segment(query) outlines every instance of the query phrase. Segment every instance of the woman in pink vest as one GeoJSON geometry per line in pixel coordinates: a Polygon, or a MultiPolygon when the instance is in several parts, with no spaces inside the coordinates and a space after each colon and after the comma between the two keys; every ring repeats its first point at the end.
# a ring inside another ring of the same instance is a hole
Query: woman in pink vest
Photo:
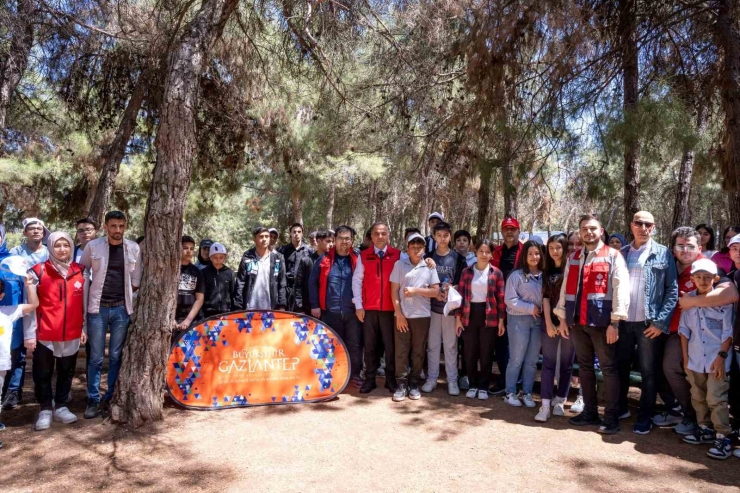
{"type": "Polygon", "coordinates": [[[39,306],[36,311],[36,336],[33,365],[33,376],[35,388],[35,397],[42,407],[35,426],[36,431],[50,428],[52,419],[69,425],[78,419],[66,406],[69,397],[80,344],[86,342],[86,336],[83,331],[84,317],[84,284],[83,267],[71,260],[74,247],[73,239],[65,232],[55,232],[48,237],[49,258],[46,262],[36,265],[29,271],[37,284],[39,306]],[[52,393],[52,379],[55,366],[57,371],[56,388],[52,393]]]}

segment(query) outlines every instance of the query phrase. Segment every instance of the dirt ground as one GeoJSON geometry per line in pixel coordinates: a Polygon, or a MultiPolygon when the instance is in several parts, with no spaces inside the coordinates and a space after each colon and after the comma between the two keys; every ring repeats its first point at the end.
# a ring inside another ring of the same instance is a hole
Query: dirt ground
{"type": "Polygon", "coordinates": [[[631,433],[633,418],[624,422],[622,433],[606,438],[591,429],[570,428],[563,417],[553,417],[545,425],[534,422],[535,409],[508,407],[499,397],[484,401],[448,396],[443,382],[433,394],[425,394],[420,401],[391,402],[390,394],[381,388],[366,396],[350,386],[338,399],[324,403],[199,412],[167,406],[165,422],[133,431],[96,419],[82,420],[85,402],[84,382],[76,379],[70,409],[82,418],[77,423],[67,426],[57,423],[44,433],[31,430],[39,407],[28,399],[18,409],[2,413],[7,429],[0,437],[7,444],[0,452],[0,489],[3,493],[33,491],[75,492],[90,491],[360,491],[476,491],[655,492],[740,492],[740,460],[715,461],[704,456],[708,447],[683,444],[672,430],[655,430],[646,437],[631,433]]]}

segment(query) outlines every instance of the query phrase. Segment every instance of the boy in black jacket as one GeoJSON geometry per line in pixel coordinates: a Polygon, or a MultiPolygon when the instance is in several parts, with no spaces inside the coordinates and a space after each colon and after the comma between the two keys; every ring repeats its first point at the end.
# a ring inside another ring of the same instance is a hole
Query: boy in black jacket
{"type": "Polygon", "coordinates": [[[283,256],[278,251],[269,251],[270,235],[269,230],[262,226],[257,226],[252,230],[255,247],[244,253],[237,272],[233,300],[234,310],[284,310],[287,304],[286,297],[286,274],[283,256]]]}
{"type": "Polygon", "coordinates": [[[210,246],[209,255],[210,264],[205,266],[202,271],[205,279],[205,296],[202,310],[204,318],[220,315],[232,311],[233,305],[232,300],[232,296],[235,286],[235,274],[230,268],[224,265],[227,255],[227,250],[221,243],[214,243],[210,246]]]}

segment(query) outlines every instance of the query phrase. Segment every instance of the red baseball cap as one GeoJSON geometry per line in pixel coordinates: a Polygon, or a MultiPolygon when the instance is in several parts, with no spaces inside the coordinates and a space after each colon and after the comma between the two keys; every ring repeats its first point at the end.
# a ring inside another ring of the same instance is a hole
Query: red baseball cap
{"type": "Polygon", "coordinates": [[[507,218],[502,221],[501,226],[502,230],[507,227],[512,227],[516,229],[520,229],[520,227],[519,223],[516,218],[507,218]]]}

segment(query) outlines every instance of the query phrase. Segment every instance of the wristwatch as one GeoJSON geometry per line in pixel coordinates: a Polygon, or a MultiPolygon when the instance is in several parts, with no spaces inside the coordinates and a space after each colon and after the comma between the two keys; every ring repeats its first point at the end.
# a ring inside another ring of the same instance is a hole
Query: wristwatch
{"type": "Polygon", "coordinates": [[[724,351],[719,351],[718,354],[718,356],[723,357],[721,358],[726,359],[728,357],[728,353],[724,351]]]}

